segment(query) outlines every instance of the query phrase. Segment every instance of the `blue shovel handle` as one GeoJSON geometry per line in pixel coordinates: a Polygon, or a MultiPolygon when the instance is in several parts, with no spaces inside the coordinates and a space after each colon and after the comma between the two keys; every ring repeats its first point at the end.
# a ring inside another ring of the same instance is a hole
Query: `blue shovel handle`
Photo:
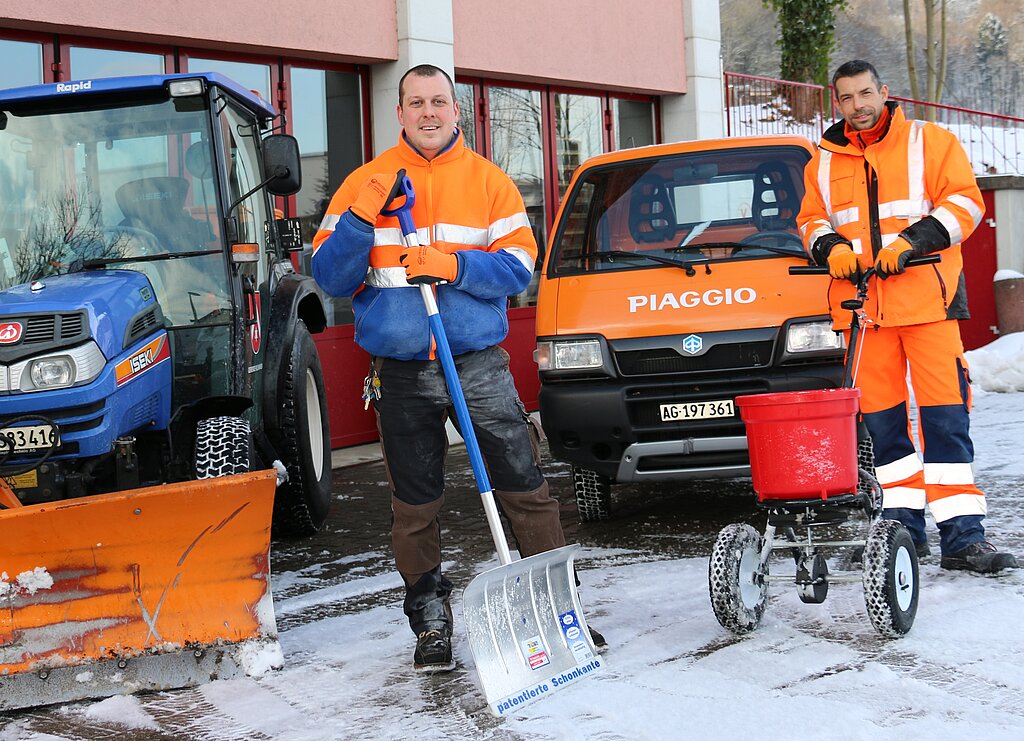
{"type": "MultiPolygon", "coordinates": [[[[494,502],[493,492],[472,423],[455,364],[442,322],[432,288],[424,283],[420,283],[419,288],[427,313],[429,326],[435,342],[448,388],[470,460],[479,493],[483,499],[486,513],[501,565],[508,565],[511,561],[507,543],[494,502]]],[[[403,169],[398,172],[398,177],[386,203],[385,208],[395,199],[404,195],[405,199],[402,205],[380,212],[387,216],[397,216],[407,248],[419,245],[416,227],[410,212],[416,200],[412,182],[403,169]]]]}

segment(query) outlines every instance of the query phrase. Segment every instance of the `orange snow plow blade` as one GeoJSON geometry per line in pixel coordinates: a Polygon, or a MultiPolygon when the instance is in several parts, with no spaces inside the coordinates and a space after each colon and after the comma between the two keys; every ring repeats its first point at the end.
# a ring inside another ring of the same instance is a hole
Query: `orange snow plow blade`
{"type": "Polygon", "coordinates": [[[256,673],[282,664],[270,589],[269,546],[276,473],[270,470],[0,510],[0,711],[117,694],[191,686],[213,679],[256,673]]]}

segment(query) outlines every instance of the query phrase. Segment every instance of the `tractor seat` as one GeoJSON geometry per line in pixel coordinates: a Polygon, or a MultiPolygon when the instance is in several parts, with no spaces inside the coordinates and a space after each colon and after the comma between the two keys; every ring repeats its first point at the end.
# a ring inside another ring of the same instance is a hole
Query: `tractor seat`
{"type": "Polygon", "coordinates": [[[151,232],[168,252],[185,252],[203,248],[211,238],[209,225],[192,217],[184,207],[189,186],[185,178],[170,176],[160,176],[127,181],[115,191],[115,199],[124,217],[119,226],[141,229],[151,232]]]}

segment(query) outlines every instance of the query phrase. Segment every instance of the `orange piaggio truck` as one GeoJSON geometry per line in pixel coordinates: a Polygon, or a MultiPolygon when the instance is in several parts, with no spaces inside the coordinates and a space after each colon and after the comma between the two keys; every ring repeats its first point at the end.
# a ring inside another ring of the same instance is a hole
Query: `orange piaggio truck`
{"type": "Polygon", "coordinates": [[[553,458],[570,463],[580,520],[602,520],[610,516],[612,483],[739,477],[750,475],[747,441],[735,401],[738,395],[838,387],[842,383],[843,339],[831,329],[826,296],[828,276],[790,277],[788,268],[808,261],[795,223],[803,192],[803,171],[814,145],[799,136],[767,136],[674,143],[619,151],[593,157],[576,170],[557,217],[541,275],[537,314],[537,359],[540,376],[539,412],[553,458]]]}

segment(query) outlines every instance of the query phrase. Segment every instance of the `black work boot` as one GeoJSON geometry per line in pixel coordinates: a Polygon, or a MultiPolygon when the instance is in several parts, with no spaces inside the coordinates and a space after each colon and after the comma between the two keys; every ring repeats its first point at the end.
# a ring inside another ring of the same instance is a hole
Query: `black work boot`
{"type": "Polygon", "coordinates": [[[588,626],[588,630],[592,641],[599,654],[604,652],[607,647],[607,642],[603,634],[596,630],[592,627],[588,626]]]}
{"type": "Polygon", "coordinates": [[[424,631],[418,635],[414,656],[414,668],[416,672],[432,673],[447,672],[453,670],[455,666],[452,652],[450,635],[445,631],[431,629],[424,631]]]}
{"type": "Polygon", "coordinates": [[[1017,561],[1013,555],[1000,552],[988,541],[981,541],[972,544],[959,551],[949,555],[943,555],[941,559],[941,567],[945,569],[962,570],[985,574],[996,573],[1004,569],[1018,568],[1017,561]]]}
{"type": "Polygon", "coordinates": [[[916,554],[919,559],[930,556],[931,552],[929,545],[927,541],[920,543],[915,543],[915,548],[916,554]]]}

